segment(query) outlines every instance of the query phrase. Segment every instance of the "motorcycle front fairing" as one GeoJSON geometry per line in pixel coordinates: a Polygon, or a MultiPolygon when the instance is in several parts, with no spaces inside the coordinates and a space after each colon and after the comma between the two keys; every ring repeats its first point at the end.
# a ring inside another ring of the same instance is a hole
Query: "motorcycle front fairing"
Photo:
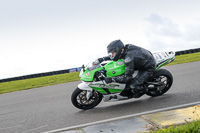
{"type": "Polygon", "coordinates": [[[96,81],[94,80],[94,76],[96,72],[100,71],[100,72],[104,70],[106,71],[106,75],[103,76],[112,77],[117,76],[122,74],[125,72],[125,68],[124,61],[122,60],[118,60],[117,62],[113,61],[106,63],[106,66],[104,63],[104,66],[100,64],[96,65],[94,65],[91,63],[89,63],[86,67],[82,69],[79,76],[80,76],[83,83],[79,84],[78,87],[83,90],[89,90],[93,89],[97,91],[102,94],[117,93],[121,92],[124,88],[125,88],[126,84],[122,84],[114,82],[107,84],[104,80],[96,81]]]}
{"type": "Polygon", "coordinates": [[[82,68],[79,76],[80,77],[82,78],[80,80],[88,82],[92,82],[94,78],[95,72],[103,70],[103,68],[100,64],[96,65],[94,65],[91,63],[90,63],[85,67],[87,68],[82,68]]]}

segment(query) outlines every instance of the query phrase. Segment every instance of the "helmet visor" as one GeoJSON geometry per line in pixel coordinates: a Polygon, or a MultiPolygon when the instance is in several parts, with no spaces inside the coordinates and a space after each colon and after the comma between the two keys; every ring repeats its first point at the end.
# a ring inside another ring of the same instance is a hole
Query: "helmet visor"
{"type": "Polygon", "coordinates": [[[109,57],[113,60],[114,58],[117,54],[118,53],[114,51],[109,53],[108,52],[109,57]]]}

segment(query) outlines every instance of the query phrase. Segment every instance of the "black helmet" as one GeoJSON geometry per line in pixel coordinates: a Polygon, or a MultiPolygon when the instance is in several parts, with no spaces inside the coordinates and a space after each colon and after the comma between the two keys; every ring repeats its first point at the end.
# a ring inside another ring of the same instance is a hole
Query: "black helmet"
{"type": "Polygon", "coordinates": [[[117,61],[120,57],[120,56],[122,53],[122,49],[124,49],[124,44],[120,41],[122,40],[114,40],[116,41],[112,41],[107,47],[107,51],[109,56],[112,60],[117,61]],[[116,53],[113,55],[111,54],[116,53]]]}

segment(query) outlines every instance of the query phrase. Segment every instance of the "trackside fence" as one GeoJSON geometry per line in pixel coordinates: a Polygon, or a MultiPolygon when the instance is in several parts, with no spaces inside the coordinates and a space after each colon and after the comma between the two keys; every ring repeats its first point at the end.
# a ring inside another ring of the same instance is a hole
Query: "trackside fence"
{"type": "MultiPolygon", "coordinates": [[[[34,78],[48,76],[61,74],[68,73],[77,72],[81,70],[81,67],[76,67],[78,68],[74,68],[61,70],[49,72],[39,73],[35,74],[25,75],[17,77],[8,78],[4,79],[0,79],[0,83],[5,82],[13,81],[18,80],[20,80],[34,78]]],[[[176,56],[179,56],[180,55],[193,53],[200,52],[200,48],[196,48],[198,49],[191,49],[182,51],[178,51],[176,52],[176,56]]]]}

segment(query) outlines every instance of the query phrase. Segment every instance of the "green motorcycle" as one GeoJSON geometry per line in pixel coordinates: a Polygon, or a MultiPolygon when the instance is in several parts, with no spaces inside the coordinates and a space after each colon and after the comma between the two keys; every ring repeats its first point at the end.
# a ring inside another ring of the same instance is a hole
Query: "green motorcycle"
{"type": "MultiPolygon", "coordinates": [[[[81,71],[80,70],[80,75],[82,82],[78,86],[73,92],[71,98],[72,104],[77,108],[85,110],[93,108],[99,104],[102,100],[103,98],[104,102],[111,101],[113,101],[124,100],[132,98],[139,98],[134,96],[136,95],[130,91],[129,96],[121,96],[120,93],[128,86],[128,82],[127,84],[125,84],[114,82],[108,84],[104,81],[105,77],[111,77],[118,76],[124,74],[125,70],[125,65],[124,60],[120,59],[118,61],[102,62],[101,64],[95,65],[91,63],[90,63],[86,66],[83,65],[81,71]]],[[[140,95],[141,96],[145,94],[154,97],[162,95],[167,92],[170,88],[173,82],[173,77],[171,73],[167,70],[165,69],[159,69],[163,66],[171,62],[175,59],[175,53],[171,51],[172,52],[167,52],[157,53],[153,54],[154,57],[157,65],[154,74],[148,79],[149,80],[142,85],[147,88],[147,92],[140,95]]],[[[133,81],[136,78],[139,73],[138,69],[133,73],[132,78],[133,81]]]]}

